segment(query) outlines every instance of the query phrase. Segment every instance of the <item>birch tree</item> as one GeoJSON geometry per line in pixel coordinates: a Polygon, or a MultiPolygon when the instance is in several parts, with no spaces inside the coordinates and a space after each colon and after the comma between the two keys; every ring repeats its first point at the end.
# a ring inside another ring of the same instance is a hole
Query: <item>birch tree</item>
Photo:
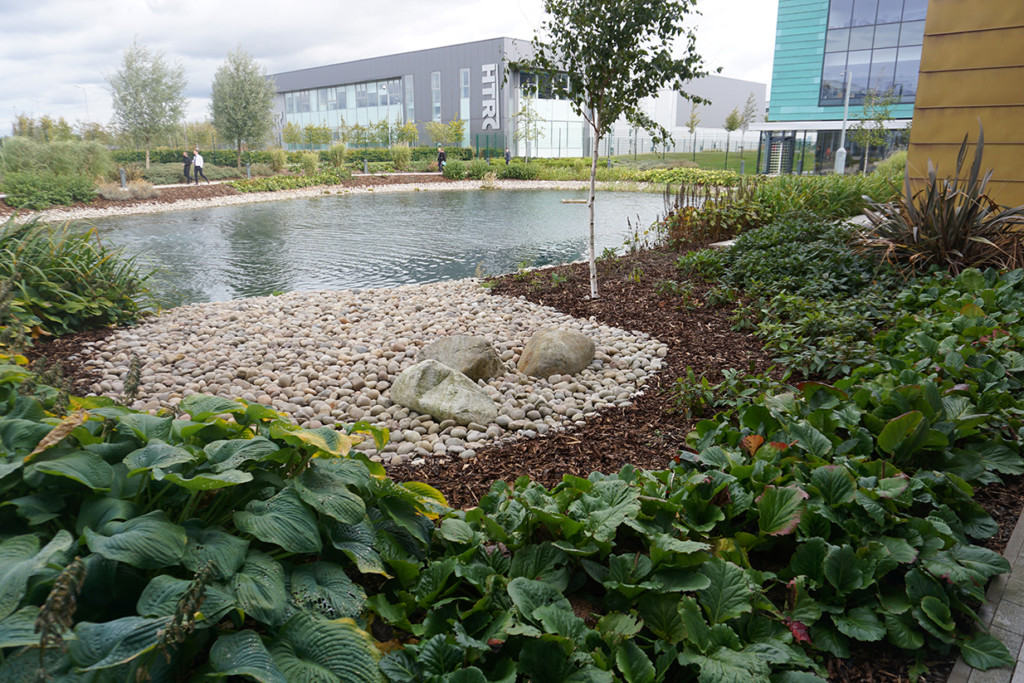
{"type": "Polygon", "coordinates": [[[541,33],[532,39],[533,56],[510,64],[510,68],[551,76],[567,72],[568,78],[551,78],[555,95],[568,99],[576,113],[584,119],[591,132],[591,178],[588,202],[590,293],[592,299],[598,298],[594,229],[594,207],[599,141],[623,115],[629,123],[652,134],[656,145],[669,139],[669,132],[643,112],[640,105],[644,98],[668,85],[686,99],[702,103],[703,99],[685,92],[687,81],[706,75],[702,59],[696,52],[694,31],[683,26],[684,19],[695,10],[696,0],[545,0],[544,7],[548,16],[542,23],[541,33]],[[674,58],[673,51],[683,56],[674,58]]]}
{"type": "Polygon", "coordinates": [[[214,126],[223,138],[231,140],[237,151],[237,166],[241,168],[241,155],[243,146],[260,147],[272,130],[274,122],[273,105],[276,94],[273,82],[267,78],[266,72],[255,60],[239,46],[235,51],[228,53],[226,61],[218,68],[212,84],[210,110],[214,126]]]}

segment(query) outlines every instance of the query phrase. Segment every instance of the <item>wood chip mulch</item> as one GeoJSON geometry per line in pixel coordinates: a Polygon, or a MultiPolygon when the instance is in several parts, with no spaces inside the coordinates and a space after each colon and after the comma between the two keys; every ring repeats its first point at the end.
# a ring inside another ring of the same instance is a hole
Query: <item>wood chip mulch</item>
{"type": "MultiPolygon", "coordinates": [[[[496,278],[492,291],[495,295],[520,296],[584,319],[592,316],[601,323],[654,336],[668,345],[665,369],[656,375],[631,406],[607,410],[577,429],[540,438],[480,449],[476,458],[469,461],[434,459],[419,467],[393,467],[388,473],[396,480],[421,480],[439,489],[453,507],[472,507],[498,479],[510,483],[523,474],[549,487],[560,483],[563,473],[584,477],[594,470],[612,474],[628,463],[645,468],[664,468],[682,448],[695,420],[674,407],[675,378],[686,376],[687,368],[714,383],[722,379],[722,369],[736,368],[751,372],[766,372],[774,363],[753,335],[732,331],[729,309],[710,309],[702,304],[709,286],[692,281],[691,306],[681,296],[659,293],[659,282],[681,281],[673,263],[679,254],[660,250],[649,250],[599,264],[599,299],[589,300],[589,274],[585,263],[496,278]]],[[[845,683],[902,683],[909,680],[907,656],[896,650],[871,644],[844,660],[829,658],[826,663],[830,680],[845,683]]],[[[1005,483],[978,490],[977,499],[999,523],[1000,533],[982,544],[1001,552],[1019,517],[1024,496],[1024,477],[1004,477],[1005,483]]],[[[107,334],[107,330],[40,344],[32,354],[65,359],[65,371],[78,380],[77,388],[89,381],[77,359],[77,342],[107,334]]],[[[928,659],[929,673],[918,679],[924,683],[945,682],[955,660],[951,657],[928,659]]]]}

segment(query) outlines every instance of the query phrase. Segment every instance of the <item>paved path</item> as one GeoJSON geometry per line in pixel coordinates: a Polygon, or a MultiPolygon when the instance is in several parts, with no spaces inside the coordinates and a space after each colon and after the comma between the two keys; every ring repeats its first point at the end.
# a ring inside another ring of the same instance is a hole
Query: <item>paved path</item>
{"type": "Polygon", "coordinates": [[[1005,644],[1018,663],[1012,668],[1003,668],[984,671],[974,670],[959,658],[946,683],[1024,683],[1024,513],[1022,513],[1003,553],[1011,566],[1011,572],[1000,576],[992,581],[986,593],[986,603],[979,615],[992,634],[1005,644]]]}

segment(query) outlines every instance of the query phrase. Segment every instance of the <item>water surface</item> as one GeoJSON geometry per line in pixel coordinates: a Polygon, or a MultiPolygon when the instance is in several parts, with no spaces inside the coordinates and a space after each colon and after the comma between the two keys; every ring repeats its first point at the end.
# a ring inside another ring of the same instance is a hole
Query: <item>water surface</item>
{"type": "MultiPolygon", "coordinates": [[[[159,268],[151,284],[168,304],[227,300],[295,290],[354,289],[424,283],[513,272],[523,265],[540,266],[570,262],[586,257],[588,232],[586,204],[562,203],[563,199],[586,198],[583,191],[424,191],[346,194],[91,220],[105,243],[123,247],[144,266],[159,268]]],[[[663,198],[658,194],[599,192],[596,202],[595,242],[598,255],[607,247],[621,249],[632,227],[647,228],[663,211],[663,198]]]]}

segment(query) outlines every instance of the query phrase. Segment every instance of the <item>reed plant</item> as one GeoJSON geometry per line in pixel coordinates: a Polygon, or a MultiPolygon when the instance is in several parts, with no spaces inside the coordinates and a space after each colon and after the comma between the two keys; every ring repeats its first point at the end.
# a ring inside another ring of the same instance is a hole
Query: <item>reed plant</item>
{"type": "Polygon", "coordinates": [[[10,219],[0,227],[0,281],[9,281],[10,302],[1,312],[0,327],[11,327],[34,338],[44,335],[58,335],[95,327],[128,323],[136,320],[154,304],[146,284],[149,275],[142,273],[134,258],[125,257],[121,251],[104,245],[94,230],[85,230],[70,223],[54,227],[34,219],[22,224],[10,219]]]}

